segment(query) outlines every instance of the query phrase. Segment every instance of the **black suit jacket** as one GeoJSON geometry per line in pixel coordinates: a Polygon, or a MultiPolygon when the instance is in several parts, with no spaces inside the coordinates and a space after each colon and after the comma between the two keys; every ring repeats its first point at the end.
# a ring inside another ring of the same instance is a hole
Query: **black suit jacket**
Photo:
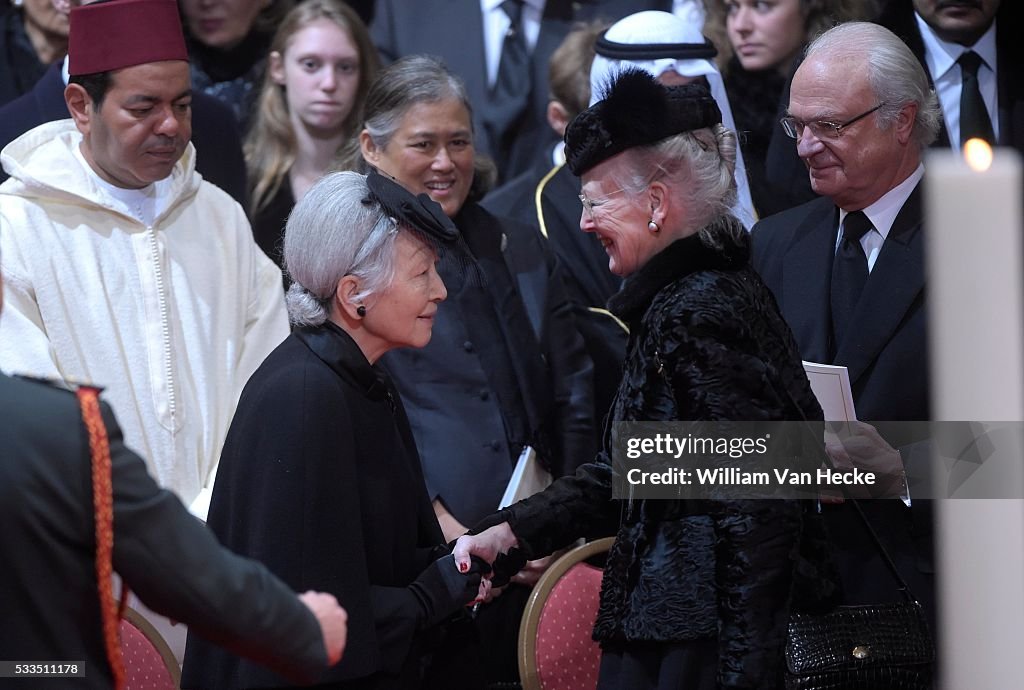
{"type": "MultiPolygon", "coordinates": [[[[204,178],[227,192],[248,211],[246,170],[237,123],[230,110],[216,99],[198,91],[193,93],[192,106],[192,142],[197,151],[196,168],[204,178]]],[[[68,118],[69,114],[64,97],[65,84],[61,75],[61,62],[51,66],[30,91],[0,108],[0,149],[24,133],[46,122],[68,118]]],[[[0,183],[8,178],[8,174],[0,169],[0,183]]]]}
{"type": "Polygon", "coordinates": [[[513,218],[539,228],[562,266],[566,289],[587,352],[594,364],[594,415],[599,444],[602,434],[602,428],[621,378],[622,363],[625,357],[628,329],[607,308],[607,301],[621,288],[622,280],[609,271],[607,255],[596,236],[580,230],[579,223],[582,207],[578,196],[581,190],[580,181],[564,164],[552,167],[549,156],[547,162],[541,161],[532,170],[517,177],[487,195],[481,204],[496,214],[513,218]]]}
{"type": "Polygon", "coordinates": [[[47,66],[42,63],[32,47],[25,31],[24,10],[20,7],[16,8],[12,5],[0,9],[0,105],[8,103],[27,91],[39,78],[47,66]]]}
{"type": "MultiPolygon", "coordinates": [[[[820,198],[760,221],[753,229],[753,265],[774,295],[805,360],[848,366],[858,419],[877,425],[881,422],[924,421],[930,419],[929,376],[924,264],[924,233],[920,183],[898,214],[869,277],[860,302],[848,328],[849,335],[830,362],[831,343],[830,282],[838,228],[838,211],[830,199],[820,198]]],[[[932,507],[928,501],[916,501],[909,510],[898,500],[862,501],[867,515],[906,580],[934,623],[934,591],[932,545],[932,507]]],[[[852,508],[847,505],[825,507],[826,521],[837,550],[837,561],[849,603],[873,603],[898,599],[895,580],[888,573],[852,508]]],[[[921,425],[883,425],[882,432],[892,446],[900,448],[921,440],[921,425]]]]}
{"type": "MultiPolygon", "coordinates": [[[[999,135],[999,144],[1013,147],[1024,153],[1024,54],[1019,37],[1015,34],[1019,29],[1019,25],[1010,15],[1017,3],[1004,1],[997,12],[997,23],[996,36],[998,68],[997,78],[999,135]]],[[[925,46],[915,19],[911,0],[893,0],[887,6],[876,22],[896,33],[908,46],[921,63],[931,83],[932,79],[925,60],[925,46]]],[[[950,143],[943,119],[938,138],[933,146],[948,148],[950,143]]]]}
{"type": "MultiPolygon", "coordinates": [[[[65,679],[33,679],[32,688],[112,688],[112,676],[104,651],[95,563],[96,549],[89,440],[75,395],[45,383],[0,376],[0,522],[0,553],[5,554],[0,583],[3,616],[0,620],[0,649],[13,660],[84,660],[85,676],[72,683],[65,679]]],[[[306,677],[315,677],[327,664],[318,624],[292,592],[262,566],[223,550],[202,523],[192,517],[173,494],[158,487],[142,460],[123,444],[121,432],[108,405],[101,405],[110,445],[112,467],[114,544],[112,565],[131,589],[154,611],[188,624],[190,630],[244,654],[252,655],[280,671],[303,671],[306,677]]]]}
{"type": "Polygon", "coordinates": [[[422,349],[405,348],[389,352],[381,359],[401,393],[421,457],[431,499],[439,497],[458,520],[469,527],[497,508],[519,450],[507,436],[506,415],[517,412],[517,405],[506,403],[510,392],[502,388],[489,366],[500,359],[502,345],[508,350],[530,432],[549,445],[545,458],[556,477],[572,473],[579,464],[592,460],[598,447],[593,429],[592,365],[585,353],[562,282],[560,267],[537,230],[491,214],[471,202],[453,219],[476,253],[474,260],[456,254],[444,255],[438,269],[450,290],[448,300],[439,306],[430,343],[422,349]],[[476,314],[475,288],[465,261],[475,261],[493,285],[496,272],[506,267],[513,293],[505,304],[492,294],[486,296],[501,322],[510,332],[495,333],[491,342],[479,343],[470,338],[473,323],[488,317],[476,314]]]}
{"type": "Polygon", "coordinates": [[[848,341],[839,344],[834,360],[830,362],[830,277],[835,248],[838,219],[836,208],[829,199],[821,198],[757,223],[753,237],[754,265],[775,295],[806,360],[847,365],[859,418],[868,421],[929,420],[929,398],[922,217],[920,184],[898,215],[866,285],[863,296],[850,324],[848,341]]]}
{"type": "Polygon", "coordinates": [[[487,78],[482,17],[479,0],[378,0],[371,29],[373,40],[386,63],[408,55],[429,54],[442,58],[452,72],[464,79],[474,112],[473,120],[477,151],[495,158],[502,179],[509,179],[528,169],[539,150],[549,148],[558,139],[547,123],[545,112],[549,100],[548,71],[550,58],[574,23],[600,17],[612,21],[651,6],[637,0],[550,0],[546,2],[537,42],[531,56],[531,88],[526,114],[505,133],[503,142],[488,139],[486,122],[490,91],[487,78]]]}

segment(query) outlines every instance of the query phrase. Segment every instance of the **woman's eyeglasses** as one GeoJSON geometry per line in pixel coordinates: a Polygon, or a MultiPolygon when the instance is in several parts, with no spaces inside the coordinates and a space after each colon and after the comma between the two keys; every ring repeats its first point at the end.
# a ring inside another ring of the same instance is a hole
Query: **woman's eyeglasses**
{"type": "Polygon", "coordinates": [[[603,196],[599,199],[595,200],[590,199],[585,193],[580,193],[578,196],[591,221],[596,223],[595,216],[595,209],[603,205],[608,198],[614,195],[625,191],[625,188],[620,188],[603,196]]]}

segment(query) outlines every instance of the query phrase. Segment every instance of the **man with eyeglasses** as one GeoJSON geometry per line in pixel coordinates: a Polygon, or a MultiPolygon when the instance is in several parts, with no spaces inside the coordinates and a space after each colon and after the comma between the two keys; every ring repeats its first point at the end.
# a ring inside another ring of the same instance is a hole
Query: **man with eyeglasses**
{"type": "MultiPolygon", "coordinates": [[[[808,169],[811,187],[821,198],[760,221],[753,230],[753,263],[778,301],[805,360],[847,366],[858,417],[855,439],[832,453],[837,464],[865,463],[902,483],[903,470],[914,475],[914,439],[903,423],[897,433],[875,431],[879,423],[930,419],[921,197],[922,151],[935,138],[941,117],[936,97],[919,62],[897,36],[876,24],[848,23],[828,31],[812,43],[793,80],[788,109],[781,123],[808,169]]],[[[930,509],[926,502],[903,500],[864,501],[865,512],[889,550],[899,569],[934,621],[930,509]]],[[[897,587],[849,504],[824,506],[848,603],[876,603],[898,599],[897,587]]]]}

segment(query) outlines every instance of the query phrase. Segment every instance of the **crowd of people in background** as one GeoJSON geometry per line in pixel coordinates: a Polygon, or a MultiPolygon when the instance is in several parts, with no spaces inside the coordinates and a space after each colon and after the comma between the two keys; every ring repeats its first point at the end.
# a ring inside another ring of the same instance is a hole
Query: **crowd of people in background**
{"type": "MultiPolygon", "coordinates": [[[[194,627],[166,624],[188,688],[274,687],[298,678],[346,688],[515,687],[518,622],[533,584],[574,538],[614,535],[595,636],[602,644],[601,688],[779,688],[786,612],[805,606],[890,601],[896,594],[848,504],[670,505],[610,500],[610,430],[616,421],[821,419],[799,360],[847,366],[859,417],[857,453],[830,449],[837,463],[872,462],[895,482],[921,460],[920,439],[882,433],[870,422],[930,419],[922,190],[926,147],[960,148],[969,136],[1024,151],[1024,51],[1010,37],[1014,4],[1005,0],[364,0],[11,0],[0,9],[0,371],[0,407],[12,396],[50,399],[7,375],[96,383],[116,415],[115,514],[139,531],[114,531],[131,544],[155,542],[158,529],[195,544],[215,574],[196,588],[203,602],[223,590],[219,611],[258,591],[272,600],[268,616],[295,632],[291,642],[242,616],[217,624],[178,592],[163,592],[120,552],[113,563],[153,609],[194,627]],[[546,491],[510,508],[499,505],[514,468],[530,452],[554,481],[546,491]],[[515,548],[525,556],[505,587],[491,589],[494,558],[515,548]],[[644,583],[667,577],[679,583],[679,597],[657,602],[644,583]],[[179,500],[228,548],[267,567],[226,555],[190,521],[179,500]],[[335,666],[345,624],[350,654],[335,666]]],[[[906,495],[868,503],[867,515],[935,625],[931,505],[906,495]]],[[[78,444],[39,450],[37,435],[24,454],[82,453],[78,444]]],[[[197,563],[171,542],[169,557],[186,569],[197,563]]],[[[104,664],[92,644],[65,650],[104,664]]],[[[62,406],[61,425],[79,424],[62,406]]]]}

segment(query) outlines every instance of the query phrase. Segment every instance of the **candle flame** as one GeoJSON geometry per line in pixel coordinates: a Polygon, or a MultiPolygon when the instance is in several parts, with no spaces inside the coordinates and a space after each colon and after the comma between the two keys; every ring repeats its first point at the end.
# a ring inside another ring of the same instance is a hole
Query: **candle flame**
{"type": "Polygon", "coordinates": [[[984,140],[979,138],[970,138],[964,145],[963,153],[968,166],[973,170],[977,172],[983,172],[989,169],[993,160],[993,154],[991,146],[984,140]]]}

